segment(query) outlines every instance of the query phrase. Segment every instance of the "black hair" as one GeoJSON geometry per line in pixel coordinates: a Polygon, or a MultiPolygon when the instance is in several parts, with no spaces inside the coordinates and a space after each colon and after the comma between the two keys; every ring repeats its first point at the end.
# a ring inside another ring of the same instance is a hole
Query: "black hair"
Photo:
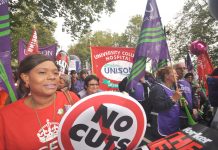
{"type": "Polygon", "coordinates": [[[77,74],[76,70],[71,70],[70,75],[75,74],[77,74]]]}
{"type": "Polygon", "coordinates": [[[99,84],[99,78],[95,75],[89,75],[85,78],[84,83],[84,89],[85,87],[85,90],[88,85],[89,81],[94,80],[96,80],[99,84]]]}
{"type": "Polygon", "coordinates": [[[211,76],[218,76],[218,68],[215,68],[211,74],[211,76]]]}
{"type": "Polygon", "coordinates": [[[87,70],[81,70],[80,72],[80,76],[82,76],[82,74],[87,74],[88,73],[87,70]]]}
{"type": "Polygon", "coordinates": [[[188,78],[190,76],[194,77],[193,73],[188,72],[190,73],[186,73],[184,77],[184,78],[188,78]]]}
{"type": "Polygon", "coordinates": [[[30,90],[30,89],[25,86],[25,82],[20,78],[22,77],[20,77],[22,73],[26,73],[30,72],[33,68],[42,63],[46,61],[50,61],[54,63],[57,67],[58,68],[57,64],[52,60],[46,56],[41,54],[31,54],[33,55],[29,55],[24,58],[20,63],[18,69],[18,78],[20,81],[18,88],[18,89],[21,93],[19,94],[23,95],[21,97],[27,96],[29,94],[30,90]]]}

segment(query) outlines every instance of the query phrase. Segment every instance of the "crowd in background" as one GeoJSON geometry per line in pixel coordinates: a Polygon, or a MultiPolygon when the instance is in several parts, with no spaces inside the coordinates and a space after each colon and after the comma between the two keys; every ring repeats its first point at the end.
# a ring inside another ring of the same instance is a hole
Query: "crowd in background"
{"type": "Polygon", "coordinates": [[[132,90],[126,90],[125,86],[128,79],[128,76],[122,80],[119,85],[119,90],[127,92],[131,96],[137,100],[143,107],[146,113],[148,124],[145,137],[152,141],[156,140],[160,138],[168,135],[192,125],[196,124],[197,122],[205,125],[210,127],[214,114],[213,109],[203,87],[201,83],[198,82],[197,78],[194,73],[188,72],[185,63],[179,61],[179,63],[159,69],[155,75],[149,74],[151,73],[146,73],[133,88],[132,90]],[[187,107],[190,114],[191,114],[191,119],[187,114],[185,107],[187,107]],[[184,98],[184,103],[180,100],[184,98]],[[192,119],[192,121],[189,120],[192,119]]]}
{"type": "MultiPolygon", "coordinates": [[[[197,82],[196,78],[192,72],[187,72],[187,69],[184,63],[178,63],[173,66],[168,66],[159,69],[155,75],[147,72],[134,86],[131,90],[127,90],[126,85],[128,78],[128,76],[119,83],[119,91],[127,93],[142,105],[147,117],[148,125],[145,136],[150,140],[153,141],[190,126],[189,118],[185,109],[186,106],[193,119],[193,123],[197,122],[205,124],[209,126],[212,120],[213,114],[208,96],[203,89],[201,84],[197,82]],[[185,99],[182,103],[181,99],[185,99]]],[[[64,74],[59,72],[58,67],[55,63],[44,56],[39,54],[30,56],[22,61],[18,69],[18,73],[14,74],[18,92],[19,99],[16,103],[11,104],[0,113],[0,120],[1,126],[0,131],[2,134],[0,137],[0,141],[5,143],[3,150],[9,144],[8,148],[12,148],[8,142],[12,137],[10,132],[2,130],[4,126],[14,123],[13,121],[19,120],[19,114],[28,113],[36,116],[40,127],[42,127],[42,123],[41,119],[47,122],[45,118],[39,116],[47,113],[50,120],[59,122],[61,118],[59,117],[53,117],[56,116],[50,112],[54,111],[59,106],[63,108],[58,110],[61,115],[66,111],[65,109],[71,106],[82,98],[95,93],[101,92],[99,79],[96,75],[90,74],[85,70],[78,72],[76,70],[72,70],[68,73],[64,74]],[[58,101],[60,97],[63,101],[58,101]],[[6,118],[10,115],[11,119],[6,118]],[[29,109],[30,107],[33,112],[32,113],[29,109]],[[18,113],[18,117],[14,115],[18,113]]],[[[31,120],[33,125],[37,124],[35,119],[34,121],[28,117],[22,119],[25,121],[31,120]]],[[[22,145],[24,141],[18,140],[22,145]]],[[[38,130],[36,129],[30,131],[35,132],[38,130]]],[[[32,136],[26,134],[26,137],[32,136]]],[[[17,135],[20,133],[13,133],[17,135]]],[[[34,143],[36,141],[29,141],[34,143]]],[[[16,132],[13,128],[12,131],[16,132]]]]}

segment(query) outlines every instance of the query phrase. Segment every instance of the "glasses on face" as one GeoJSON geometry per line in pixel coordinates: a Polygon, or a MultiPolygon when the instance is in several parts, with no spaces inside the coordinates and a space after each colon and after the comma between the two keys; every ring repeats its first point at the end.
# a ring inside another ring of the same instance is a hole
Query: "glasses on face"
{"type": "Polygon", "coordinates": [[[99,84],[89,84],[87,85],[91,87],[95,86],[99,86],[99,84]]]}

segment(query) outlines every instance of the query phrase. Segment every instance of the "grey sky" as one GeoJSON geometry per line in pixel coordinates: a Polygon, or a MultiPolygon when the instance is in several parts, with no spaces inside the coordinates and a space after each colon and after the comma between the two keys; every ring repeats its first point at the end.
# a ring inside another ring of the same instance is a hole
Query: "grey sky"
{"type": "MultiPolygon", "coordinates": [[[[97,22],[92,25],[92,30],[97,31],[97,30],[114,32],[119,33],[123,33],[131,17],[136,15],[139,14],[143,16],[144,16],[145,8],[146,8],[147,0],[117,0],[117,3],[115,9],[117,11],[110,16],[103,14],[101,19],[100,22],[97,22]]],[[[163,25],[167,24],[167,23],[175,17],[176,13],[177,13],[182,10],[184,0],[156,0],[158,7],[160,15],[161,16],[163,25]]],[[[66,35],[68,34],[62,32],[61,27],[61,23],[59,23],[55,33],[55,37],[62,49],[67,51],[68,46],[72,44],[72,42],[70,39],[70,35],[66,35]]]]}

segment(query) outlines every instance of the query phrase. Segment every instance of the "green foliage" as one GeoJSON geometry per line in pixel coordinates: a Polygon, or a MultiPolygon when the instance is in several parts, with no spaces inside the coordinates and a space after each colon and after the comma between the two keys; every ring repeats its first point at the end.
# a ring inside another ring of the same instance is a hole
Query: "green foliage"
{"type": "Polygon", "coordinates": [[[179,14],[176,19],[176,22],[167,26],[167,29],[170,33],[168,37],[169,46],[171,51],[172,59],[177,60],[184,58],[186,55],[190,45],[192,41],[197,40],[201,40],[205,42],[209,45],[209,49],[208,52],[212,60],[213,64],[217,65],[218,61],[215,59],[217,54],[216,53],[217,50],[210,46],[211,45],[215,43],[218,39],[217,33],[217,29],[215,27],[215,20],[210,14],[208,9],[208,5],[205,0],[186,0],[186,2],[182,13],[179,14]]]}
{"type": "MultiPolygon", "coordinates": [[[[48,25],[51,23],[53,18],[59,17],[63,17],[65,21],[64,26],[68,32],[72,35],[73,38],[79,37],[80,35],[88,32],[91,24],[95,21],[96,21],[100,18],[100,14],[104,12],[109,14],[113,12],[114,12],[114,5],[116,1],[117,0],[62,0],[58,1],[52,0],[18,0],[16,1],[10,1],[11,13],[12,11],[11,15],[13,18],[14,13],[20,13],[26,18],[33,21],[31,22],[34,23],[43,22],[48,25]]],[[[17,24],[18,22],[14,23],[17,24]]]]}
{"type": "Polygon", "coordinates": [[[90,56],[90,45],[93,46],[115,46],[117,41],[119,37],[117,34],[114,34],[114,35],[110,33],[102,31],[99,31],[91,35],[91,33],[86,34],[84,37],[82,37],[76,45],[70,47],[68,53],[71,55],[76,55],[80,58],[83,65],[84,65],[86,61],[89,61],[89,63],[91,59],[90,56]]]}
{"type": "Polygon", "coordinates": [[[11,33],[12,45],[12,49],[11,54],[12,52],[12,64],[13,66],[17,66],[18,50],[18,43],[19,39],[23,39],[27,42],[29,42],[31,35],[32,35],[33,25],[36,27],[39,45],[41,47],[46,46],[44,45],[53,44],[57,42],[53,36],[53,32],[55,31],[56,25],[54,22],[50,21],[49,23],[45,23],[44,20],[39,19],[38,13],[37,12],[37,8],[35,3],[30,1],[17,1],[17,6],[16,4],[15,6],[13,2],[10,2],[10,6],[11,12],[10,10],[11,22],[11,33]]]}
{"type": "Polygon", "coordinates": [[[128,37],[127,42],[128,42],[127,45],[131,47],[136,47],[137,45],[137,43],[139,35],[141,28],[142,21],[142,17],[141,15],[137,15],[131,18],[127,27],[125,31],[125,35],[128,37]]]}
{"type": "Polygon", "coordinates": [[[83,65],[86,61],[90,62],[91,58],[90,57],[90,45],[93,46],[102,46],[121,47],[136,47],[139,33],[140,33],[140,30],[142,22],[142,18],[140,15],[136,15],[131,18],[127,27],[126,28],[125,32],[119,35],[118,33],[112,33],[104,31],[98,31],[92,34],[92,33],[85,34],[84,37],[79,40],[78,43],[73,46],[71,46],[68,52],[71,55],[77,55],[81,60],[83,65]]]}
{"type": "Polygon", "coordinates": [[[76,38],[83,34],[88,32],[91,24],[95,21],[99,19],[99,15],[104,12],[109,14],[114,12],[114,5],[116,0],[64,0],[59,1],[49,0],[18,0],[14,1],[9,1],[10,10],[11,26],[12,34],[11,32],[12,42],[12,61],[13,65],[16,65],[16,61],[18,54],[18,39],[24,39],[28,42],[32,33],[32,29],[34,24],[36,27],[38,36],[39,46],[44,46],[49,44],[53,44],[56,42],[53,36],[56,26],[53,19],[57,17],[62,17],[65,19],[64,28],[71,34],[73,38],[76,38]]]}

